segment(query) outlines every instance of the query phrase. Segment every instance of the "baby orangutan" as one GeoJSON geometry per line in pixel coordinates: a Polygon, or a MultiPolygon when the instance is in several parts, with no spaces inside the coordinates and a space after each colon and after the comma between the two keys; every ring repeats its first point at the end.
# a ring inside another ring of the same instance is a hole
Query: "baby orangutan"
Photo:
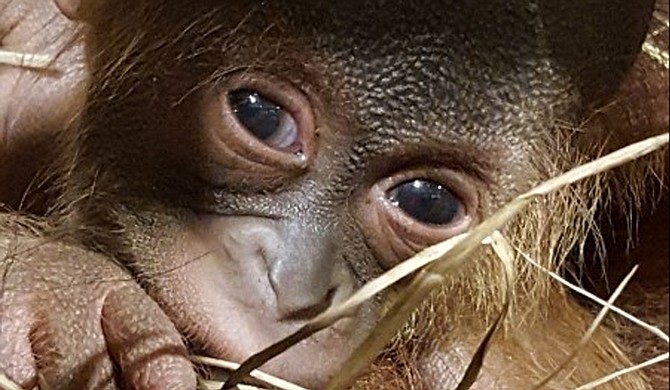
{"type": "MultiPolygon", "coordinates": [[[[75,120],[62,125],[49,178],[58,199],[44,218],[7,213],[1,220],[0,373],[25,388],[194,389],[197,377],[188,356],[192,352],[239,362],[298,329],[312,317],[348,298],[357,288],[424,248],[464,232],[537,183],[611,148],[609,132],[579,125],[614,96],[640,52],[654,4],[646,0],[568,0],[372,1],[55,0],[58,10],[81,26],[82,42],[73,37],[69,50],[85,50],[85,99],[73,91],[73,101],[85,100],[75,120]]],[[[456,389],[470,358],[501,308],[505,286],[501,266],[483,249],[445,283],[356,386],[369,389],[456,389]]],[[[512,308],[486,359],[474,389],[529,389],[560,366],[581,337],[592,315],[545,275],[519,260],[512,308]]],[[[595,178],[534,204],[525,217],[504,232],[521,249],[554,270],[587,235],[601,198],[592,192],[619,188],[595,178]]],[[[263,370],[310,388],[323,388],[385,313],[389,296],[365,304],[354,315],[296,345],[264,366],[263,370]]],[[[606,330],[597,331],[588,346],[546,388],[574,388],[631,364],[606,330]]],[[[643,161],[623,177],[641,185],[647,172],[666,165],[657,159],[643,161]]],[[[648,389],[647,378],[634,373],[607,384],[612,389],[648,389]]],[[[626,138],[631,143],[659,130],[626,138]]]]}

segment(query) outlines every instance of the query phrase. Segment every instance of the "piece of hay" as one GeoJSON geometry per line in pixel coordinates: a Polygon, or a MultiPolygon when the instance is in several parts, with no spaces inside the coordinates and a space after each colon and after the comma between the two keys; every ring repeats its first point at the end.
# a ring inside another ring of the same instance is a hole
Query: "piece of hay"
{"type": "Polygon", "coordinates": [[[329,388],[339,389],[348,387],[371,362],[402,326],[414,310],[432,290],[441,284],[443,276],[462,263],[470,253],[480,246],[482,242],[520,213],[532,200],[549,194],[561,188],[591,176],[605,172],[653,152],[668,144],[669,138],[668,134],[662,134],[633,144],[585,164],[579,166],[544,182],[513,200],[469,232],[428,248],[364,286],[345,302],[327,310],[291,335],[249,358],[234,372],[226,383],[226,387],[231,387],[238,383],[251,372],[292,346],[341,319],[349,316],[365,301],[372,298],[380,291],[390,287],[405,276],[412,274],[419,267],[424,267],[418,274],[408,288],[403,289],[395,303],[376,328],[353,354],[329,388]]]}
{"type": "Polygon", "coordinates": [[[53,60],[52,56],[41,54],[34,54],[9,51],[0,49],[0,64],[26,68],[45,69],[49,67],[53,60]]]}

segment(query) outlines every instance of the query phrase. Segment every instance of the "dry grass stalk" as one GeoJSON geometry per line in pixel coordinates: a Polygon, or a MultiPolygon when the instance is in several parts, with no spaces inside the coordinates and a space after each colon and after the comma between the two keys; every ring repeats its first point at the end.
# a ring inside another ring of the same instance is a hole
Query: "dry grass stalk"
{"type": "Polygon", "coordinates": [[[499,329],[509,310],[516,274],[514,266],[515,253],[510,244],[504,238],[500,232],[496,231],[481,243],[491,245],[494,251],[503,265],[505,277],[505,300],[503,304],[502,309],[492,325],[486,333],[472,357],[466,370],[456,389],[457,390],[468,390],[475,384],[487,353],[495,334],[499,329]]]}
{"type": "Polygon", "coordinates": [[[653,59],[660,64],[666,69],[669,69],[669,56],[667,51],[662,50],[655,45],[649,42],[644,42],[642,48],[643,52],[650,56],[653,59]]]}
{"type": "MultiPolygon", "coordinates": [[[[254,371],[249,374],[250,377],[262,382],[269,387],[281,390],[307,390],[307,389],[271,375],[258,371],[254,371]]],[[[224,369],[226,370],[233,371],[239,368],[239,364],[223,360],[200,356],[192,356],[191,361],[197,364],[224,369]]],[[[214,381],[203,381],[203,383],[208,385],[218,383],[218,387],[214,387],[217,389],[221,389],[224,384],[214,381]]]]}
{"type": "Polygon", "coordinates": [[[5,374],[0,373],[0,390],[23,390],[19,385],[12,381],[4,375],[5,374]]]}
{"type": "MultiPolygon", "coordinates": [[[[223,387],[223,382],[214,381],[206,380],[198,378],[197,390],[219,390],[223,387]]],[[[236,386],[236,390],[274,390],[274,388],[266,388],[240,384],[236,386]]]]}
{"type": "MultiPolygon", "coordinates": [[[[339,320],[353,315],[359,306],[379,293],[387,289],[405,277],[441,258],[467,235],[460,235],[425,249],[415,256],[393,268],[365,285],[358,290],[342,304],[330,308],[314,318],[307,324],[293,334],[251,357],[235,372],[231,376],[226,384],[228,388],[238,383],[251,372],[292,346],[319,331],[333,324],[339,320]]],[[[449,263],[452,267],[457,267],[463,259],[455,259],[449,263]]]]}
{"type": "Polygon", "coordinates": [[[666,70],[670,68],[669,63],[669,56],[667,51],[660,48],[655,44],[653,42],[652,38],[664,33],[667,33],[670,23],[667,18],[667,15],[663,15],[662,13],[657,11],[658,12],[654,12],[653,17],[662,23],[661,27],[657,30],[649,33],[647,39],[643,44],[642,51],[655,61],[665,68],[666,70]]]}
{"type": "MultiPolygon", "coordinates": [[[[365,368],[404,323],[411,313],[434,287],[438,286],[447,272],[459,265],[468,254],[486,240],[491,240],[494,249],[505,265],[507,281],[513,280],[513,271],[509,271],[508,259],[512,258],[511,248],[497,231],[524,208],[531,200],[588,177],[604,172],[655,151],[667,144],[669,139],[668,134],[662,134],[628,146],[591,162],[580,166],[547,181],[515,199],[466,235],[458,236],[427,249],[366,285],[342,305],[331,309],[317,317],[297,332],[251,358],[241,365],[225,385],[235,384],[266,361],[320,330],[349,315],[363,302],[419,268],[424,267],[417,276],[411,286],[402,294],[378,327],[363,344],[342,370],[341,380],[333,384],[328,388],[344,388],[355,380],[361,370],[365,368]]],[[[580,388],[586,390],[625,374],[668,359],[667,353],[645,363],[625,369],[580,388]]],[[[622,283],[591,326],[585,337],[590,336],[609,309],[613,307],[612,302],[626,283],[622,283]]],[[[21,390],[17,384],[0,373],[0,390],[21,390]]],[[[478,349],[485,352],[491,336],[499,326],[497,320],[478,349]]],[[[466,371],[461,389],[467,389],[470,377],[466,371]]],[[[477,372],[477,364],[470,363],[475,368],[470,372],[477,372]]],[[[667,340],[667,334],[658,335],[667,340]]]]}
{"type": "Polygon", "coordinates": [[[584,289],[568,281],[559,275],[547,269],[533,259],[527,254],[521,251],[517,248],[514,248],[526,261],[535,267],[539,268],[541,271],[569,289],[585,297],[603,307],[607,306],[609,310],[615,313],[655,335],[665,342],[670,344],[670,336],[657,327],[647,323],[618,307],[613,305],[584,289]]]}
{"type": "Polygon", "coordinates": [[[614,380],[622,376],[633,372],[638,371],[656,364],[666,361],[670,360],[670,353],[665,353],[645,362],[618,371],[612,374],[590,383],[579,387],[574,390],[590,390],[614,380]]]}
{"type": "MultiPolygon", "coordinates": [[[[597,327],[602,321],[608,310],[614,312],[655,335],[670,345],[670,339],[667,334],[658,328],[649,324],[613,305],[613,301],[623,290],[634,274],[638,267],[634,267],[627,277],[622,281],[617,289],[612,295],[609,301],[605,301],[591,293],[569,282],[557,274],[546,269],[528,255],[517,248],[513,248],[511,244],[499,232],[494,232],[498,241],[503,241],[510,249],[519,254],[532,265],[539,268],[543,272],[563,285],[598,304],[603,308],[583,337],[581,341],[566,361],[552,374],[534,388],[537,389],[546,384],[549,380],[560,372],[576,355],[582,347],[584,347],[597,327]]],[[[656,357],[636,365],[619,370],[611,374],[579,387],[575,390],[590,390],[614,380],[620,377],[643,369],[670,359],[670,353],[665,353],[656,357]]]]}
{"type": "Polygon", "coordinates": [[[608,300],[606,305],[604,305],[587,330],[573,350],[563,362],[550,374],[532,389],[534,390],[540,390],[545,386],[568,365],[587,344],[608,313],[610,308],[622,292],[637,271],[638,266],[635,266],[623,280],[616,289],[608,300]]]}
{"type": "Polygon", "coordinates": [[[0,49],[0,64],[27,68],[42,69],[47,69],[53,60],[52,56],[41,54],[34,54],[9,51],[0,49]]]}
{"type": "MultiPolygon", "coordinates": [[[[227,385],[236,383],[267,361],[304,339],[342,319],[351,315],[362,303],[395,284],[399,280],[420,269],[424,269],[391,309],[382,323],[368,339],[342,371],[349,374],[338,377],[342,383],[332,383],[330,388],[343,388],[345,383],[351,383],[360,372],[393,336],[424,298],[442,282],[443,277],[466,260],[467,256],[492,234],[520,212],[534,198],[546,195],[560,188],[593,175],[606,171],[647,154],[668,143],[668,133],[632,145],[593,161],[547,181],[530,191],[518,197],[466,235],[458,236],[429,248],[364,286],[341,305],[330,309],[315,318],[297,332],[247,360],[231,377],[227,385]]],[[[49,56],[0,50],[0,64],[41,69],[47,68],[53,59],[49,56]]],[[[576,290],[603,306],[602,315],[609,310],[614,311],[668,342],[668,336],[657,328],[645,323],[620,309],[563,280],[556,275],[546,270],[551,277],[560,281],[568,287],[576,290]]],[[[668,53],[646,41],[642,50],[668,70],[668,53]]],[[[501,241],[492,240],[492,245],[501,259],[510,255],[504,247],[510,244],[500,235],[501,241]]],[[[16,390],[21,388],[4,376],[0,374],[0,390],[16,390]]],[[[265,382],[282,389],[301,389],[285,381],[273,383],[276,378],[265,382]]],[[[488,340],[498,327],[498,320],[489,331],[479,349],[486,350],[488,340]]],[[[668,359],[668,353],[637,366],[644,367],[668,359]]],[[[614,374],[631,372],[632,367],[614,374]]],[[[467,382],[468,373],[466,372],[463,383],[467,382]]],[[[592,388],[585,385],[579,389],[592,388]]],[[[534,265],[540,267],[538,263],[530,262],[534,265]]]]}
{"type": "Polygon", "coordinates": [[[329,389],[341,389],[349,386],[391,339],[409,317],[414,309],[422,302],[439,283],[444,275],[451,271],[453,264],[466,257],[479,246],[481,242],[495,231],[500,229],[534,199],[551,193],[561,188],[591,176],[605,172],[657,150],[668,143],[668,134],[662,134],[628,146],[590,162],[570,170],[563,174],[548,180],[510,202],[489,218],[470,231],[465,239],[460,240],[445,256],[450,258],[448,262],[437,261],[418,274],[410,286],[401,293],[397,300],[375,330],[354,353],[352,358],[343,366],[342,373],[329,389]]]}
{"type": "Polygon", "coordinates": [[[226,383],[227,388],[238,383],[249,373],[290,347],[317,332],[331,325],[338,320],[351,315],[359,305],[367,299],[371,299],[383,285],[389,287],[401,278],[402,272],[413,273],[417,265],[424,264],[425,268],[416,276],[410,286],[402,291],[395,303],[373,332],[356,351],[342,369],[341,373],[329,387],[334,389],[345,388],[352,383],[362,370],[364,370],[410,316],[413,311],[434,288],[440,285],[445,275],[464,261],[471,252],[480,246],[482,241],[501,228],[535,198],[540,197],[588,177],[602,173],[641,157],[661,148],[668,143],[668,134],[662,134],[625,147],[546,181],[533,189],[515,199],[465,235],[456,237],[421,252],[416,256],[408,260],[410,265],[403,263],[370,283],[376,287],[365,286],[350,299],[318,316],[296,332],[266,349],[254,355],[241,365],[239,370],[233,373],[226,383]],[[433,259],[437,253],[441,253],[438,259],[433,259]]]}

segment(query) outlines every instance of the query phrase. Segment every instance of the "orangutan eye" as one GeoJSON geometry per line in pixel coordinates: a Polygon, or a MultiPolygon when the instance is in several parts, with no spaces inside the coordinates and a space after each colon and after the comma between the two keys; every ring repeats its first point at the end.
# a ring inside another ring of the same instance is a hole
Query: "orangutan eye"
{"type": "Polygon", "coordinates": [[[296,120],[293,115],[276,102],[251,89],[240,89],[229,92],[228,97],[230,108],[242,126],[255,137],[264,143],[278,150],[293,153],[300,153],[302,146],[300,142],[300,131],[296,120]]]}
{"type": "Polygon", "coordinates": [[[400,183],[400,184],[390,189],[387,195],[390,202],[415,220],[422,223],[432,225],[448,225],[456,221],[463,213],[464,206],[459,198],[443,185],[434,181],[419,179],[415,179],[400,183]]]}
{"type": "Polygon", "coordinates": [[[371,186],[356,208],[367,243],[374,249],[379,264],[385,269],[389,269],[429,246],[463,233],[477,222],[479,202],[476,181],[466,174],[443,166],[428,165],[399,171],[383,177],[371,186]]]}
{"type": "Polygon", "coordinates": [[[262,188],[278,188],[285,184],[288,178],[294,178],[303,174],[313,166],[318,150],[316,119],[309,94],[298,85],[269,74],[245,71],[238,74],[228,75],[211,88],[203,89],[200,103],[202,132],[198,139],[199,145],[203,150],[200,166],[203,178],[219,186],[225,184],[228,188],[237,183],[245,189],[252,181],[262,188]]]}

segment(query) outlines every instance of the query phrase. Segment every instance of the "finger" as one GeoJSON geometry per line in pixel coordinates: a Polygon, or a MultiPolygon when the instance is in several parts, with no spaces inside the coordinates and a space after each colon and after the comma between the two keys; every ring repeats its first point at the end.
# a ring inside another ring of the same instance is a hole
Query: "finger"
{"type": "Polygon", "coordinates": [[[113,365],[109,357],[101,323],[101,307],[106,292],[98,286],[91,289],[85,296],[80,288],[54,288],[46,298],[35,301],[37,317],[35,328],[31,335],[32,348],[36,358],[40,388],[53,389],[116,389],[113,365]]]}
{"type": "Polygon", "coordinates": [[[127,387],[140,390],[147,389],[196,389],[195,371],[188,357],[187,351],[180,335],[171,322],[154,301],[136,284],[128,284],[123,287],[115,290],[108,295],[102,310],[104,332],[109,350],[113,360],[120,369],[120,379],[127,387]]]}
{"type": "Polygon", "coordinates": [[[19,302],[17,297],[9,291],[3,291],[3,286],[0,286],[0,316],[0,374],[4,375],[10,380],[24,388],[33,388],[37,383],[36,363],[32,353],[29,339],[31,319],[24,302],[19,302]]]}

